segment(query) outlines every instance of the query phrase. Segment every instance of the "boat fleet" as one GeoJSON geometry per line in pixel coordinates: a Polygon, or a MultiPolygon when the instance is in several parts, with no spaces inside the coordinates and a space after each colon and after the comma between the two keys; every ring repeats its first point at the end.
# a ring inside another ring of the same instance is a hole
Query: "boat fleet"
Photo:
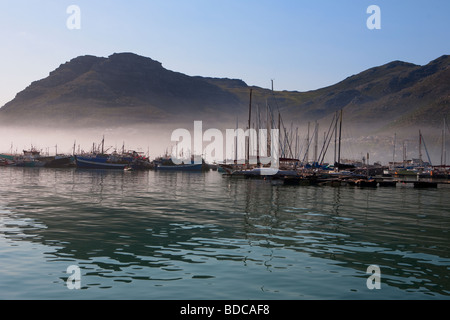
{"type": "Polygon", "coordinates": [[[268,180],[274,183],[288,185],[317,185],[338,186],[345,185],[363,187],[395,187],[397,183],[414,183],[414,187],[437,187],[437,182],[428,182],[425,178],[442,179],[442,183],[447,183],[450,178],[450,166],[433,166],[429,163],[416,159],[402,163],[392,163],[388,166],[382,166],[381,164],[365,165],[354,163],[335,163],[334,165],[313,163],[302,163],[299,159],[285,158],[279,158],[279,168],[272,168],[268,165],[262,165],[258,162],[252,163],[247,159],[243,164],[208,164],[202,159],[201,163],[196,163],[192,156],[190,163],[175,164],[169,155],[159,157],[151,161],[148,156],[136,151],[127,151],[117,152],[116,150],[111,153],[103,152],[103,139],[101,151],[93,149],[90,153],[83,153],[69,155],[59,154],[53,156],[42,155],[40,151],[33,147],[19,155],[11,154],[0,154],[0,166],[63,168],[102,169],[131,171],[142,170],[202,172],[216,169],[223,177],[230,178],[259,179],[268,180]]]}
{"type": "MultiPolygon", "coordinates": [[[[169,155],[162,156],[150,161],[149,157],[140,152],[123,150],[107,153],[104,149],[104,137],[96,150],[94,143],[91,153],[79,152],[75,154],[75,143],[72,155],[57,154],[53,156],[45,156],[33,147],[29,150],[23,150],[23,154],[18,155],[10,154],[0,154],[0,166],[35,167],[58,167],[62,168],[73,167],[84,169],[112,169],[128,171],[139,170],[178,171],[200,172],[212,170],[217,170],[225,177],[269,180],[291,185],[330,185],[335,186],[344,184],[364,187],[395,186],[398,181],[404,183],[412,179],[398,180],[413,177],[418,181],[423,178],[441,178],[446,180],[450,179],[450,166],[445,165],[446,153],[445,148],[446,132],[450,130],[444,119],[444,128],[442,132],[442,153],[440,166],[432,166],[422,133],[419,129],[419,158],[411,161],[406,161],[406,153],[404,149],[404,160],[400,163],[395,162],[395,136],[393,161],[387,167],[377,163],[371,166],[368,164],[369,154],[367,154],[367,164],[360,165],[343,160],[341,154],[342,110],[336,111],[329,128],[325,133],[322,150],[318,148],[318,122],[311,137],[309,122],[303,160],[298,158],[300,153],[298,134],[288,134],[279,111],[277,124],[271,107],[267,103],[266,110],[267,133],[274,129],[280,132],[278,147],[279,162],[276,168],[272,168],[270,163],[263,165],[260,161],[259,147],[256,155],[251,160],[250,151],[250,136],[245,141],[246,153],[245,158],[240,161],[235,160],[217,164],[207,164],[203,159],[194,161],[194,156],[186,163],[175,163],[169,155]],[[334,165],[324,164],[324,158],[334,136],[334,165]],[[422,161],[422,144],[428,156],[428,162],[422,161]],[[308,161],[310,149],[314,152],[313,162],[308,161]]],[[[252,107],[252,90],[250,89],[249,115],[247,129],[251,129],[252,107]]],[[[258,107],[256,129],[262,128],[260,111],[258,107]]],[[[237,150],[238,140],[235,136],[235,157],[237,157],[237,150]]],[[[417,186],[428,186],[426,182],[420,181],[417,186]]],[[[256,132],[256,145],[259,146],[259,136],[256,132]]],[[[267,154],[270,148],[268,139],[267,154]]]]}
{"type": "Polygon", "coordinates": [[[165,156],[159,157],[151,161],[148,156],[144,155],[142,152],[121,150],[123,152],[114,151],[110,153],[104,151],[104,138],[101,145],[101,150],[95,150],[95,148],[89,153],[82,152],[78,154],[73,153],[72,155],[58,154],[52,156],[44,155],[33,146],[28,150],[23,150],[23,154],[4,153],[0,155],[0,166],[27,167],[67,168],[94,169],[110,169],[130,171],[137,170],[149,170],[172,171],[176,170],[181,171],[205,171],[218,168],[216,166],[206,164],[203,160],[201,164],[194,163],[193,158],[191,163],[175,164],[169,156],[165,156]]]}
{"type": "Polygon", "coordinates": [[[274,173],[265,171],[268,168],[242,166],[239,168],[228,165],[219,165],[222,173],[224,177],[235,178],[268,180],[275,184],[294,185],[306,186],[310,185],[327,186],[345,186],[368,187],[372,188],[381,187],[394,187],[398,184],[414,184],[414,187],[421,188],[435,188],[439,184],[450,184],[450,168],[442,169],[438,171],[432,170],[430,175],[427,171],[417,171],[414,175],[410,174],[404,174],[395,170],[391,170],[386,166],[377,165],[341,170],[336,166],[331,165],[327,166],[304,166],[282,167],[274,173]]]}

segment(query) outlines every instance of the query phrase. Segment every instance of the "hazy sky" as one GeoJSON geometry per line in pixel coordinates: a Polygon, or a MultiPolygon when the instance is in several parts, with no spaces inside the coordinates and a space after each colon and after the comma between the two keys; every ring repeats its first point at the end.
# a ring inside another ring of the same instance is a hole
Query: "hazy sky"
{"type": "Polygon", "coordinates": [[[165,68],[191,75],[236,78],[244,80],[248,84],[269,88],[273,78],[276,90],[290,90],[305,91],[333,84],[366,69],[395,60],[401,60],[423,65],[444,54],[450,54],[450,1],[442,0],[369,0],[329,0],[325,1],[279,0],[166,0],[162,1],[48,0],[31,1],[17,0],[0,0],[0,30],[1,54],[0,106],[13,99],[16,93],[22,90],[32,82],[43,78],[61,64],[77,56],[87,54],[106,57],[116,52],[133,52],[161,62],[165,68]],[[381,29],[370,30],[365,23],[371,15],[366,9],[371,5],[378,5],[381,11],[381,29]],[[66,10],[71,4],[80,8],[80,29],[68,29],[67,20],[72,16],[66,10]]]}

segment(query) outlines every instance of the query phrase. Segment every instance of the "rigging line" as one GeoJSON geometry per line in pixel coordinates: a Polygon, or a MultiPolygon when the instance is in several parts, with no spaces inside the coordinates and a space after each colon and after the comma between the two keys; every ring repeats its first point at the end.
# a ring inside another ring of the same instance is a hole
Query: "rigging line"
{"type": "Polygon", "coordinates": [[[335,115],[334,115],[329,128],[326,136],[324,140],[322,149],[318,157],[318,159],[323,159],[318,163],[323,163],[324,158],[329,145],[331,140],[332,134],[330,135],[331,130],[333,129],[333,125],[335,121],[335,115]],[[328,145],[327,143],[328,140],[328,145]]]}
{"type": "MultiPolygon", "coordinates": [[[[307,148],[307,144],[303,143],[301,143],[299,144],[300,150],[298,152],[298,156],[300,160],[300,156],[303,152],[303,148],[304,149],[306,145],[307,148]]],[[[303,134],[301,137],[301,141],[305,141],[307,137],[307,134],[303,134]]],[[[306,152],[305,150],[305,156],[303,157],[306,157],[306,152]]],[[[303,159],[304,161],[304,158],[303,159]]]]}
{"type": "Polygon", "coordinates": [[[278,104],[277,99],[275,96],[273,89],[271,92],[275,102],[276,106],[278,110],[279,113],[280,111],[280,109],[278,104]]]}
{"type": "Polygon", "coordinates": [[[306,159],[308,152],[309,154],[311,144],[315,137],[315,129],[314,131],[308,142],[306,151],[305,152],[304,159],[303,157],[303,162],[307,161],[310,159],[306,159]]]}
{"type": "Polygon", "coordinates": [[[285,128],[283,120],[281,116],[280,114],[280,116],[281,122],[283,126],[285,134],[285,143],[287,143],[288,148],[291,155],[292,157],[292,153],[291,146],[289,140],[287,136],[286,127],[285,128]]]}
{"type": "MultiPolygon", "coordinates": [[[[326,139],[328,139],[328,142],[325,149],[320,163],[323,164],[326,153],[331,142],[331,137],[332,139],[333,134],[329,135],[332,129],[333,129],[333,124],[336,125],[337,125],[337,122],[336,115],[334,115],[333,119],[330,125],[329,131],[327,135],[326,139]],[[328,137],[329,136],[329,139],[328,137]]],[[[325,145],[325,140],[324,142],[324,147],[325,145]]],[[[320,156],[319,157],[320,159],[320,156]]]]}
{"type": "Polygon", "coordinates": [[[450,128],[447,120],[445,116],[444,118],[444,122],[445,120],[446,127],[450,134],[450,128]]]}
{"type": "MultiPolygon", "coordinates": [[[[277,128],[277,126],[275,118],[273,114],[273,109],[271,105],[272,104],[267,103],[267,106],[269,110],[270,115],[270,119],[271,131],[273,128],[277,128]]],[[[282,129],[281,131],[279,127],[278,129],[279,131],[279,135],[278,139],[279,141],[280,155],[284,152],[283,147],[281,143],[282,139],[282,129]]],[[[280,123],[281,121],[281,116],[279,112],[280,123]]]]}
{"type": "MultiPolygon", "coordinates": [[[[278,104],[277,99],[275,96],[273,89],[273,85],[272,84],[272,88],[271,92],[273,97],[278,111],[280,115],[281,122],[284,130],[285,135],[285,140],[287,140],[288,148],[291,155],[292,155],[292,149],[288,139],[286,137],[287,137],[286,128],[284,125],[283,121],[281,117],[281,113],[280,108],[278,104]]],[[[280,139],[281,137],[281,130],[280,131],[280,139]]],[[[282,150],[284,154],[284,152],[287,150],[282,150]]],[[[278,128],[280,129],[282,128],[278,128]]]]}
{"type": "Polygon", "coordinates": [[[428,159],[430,165],[432,165],[432,163],[427,149],[423,135],[421,134],[422,143],[423,143],[428,159]]]}

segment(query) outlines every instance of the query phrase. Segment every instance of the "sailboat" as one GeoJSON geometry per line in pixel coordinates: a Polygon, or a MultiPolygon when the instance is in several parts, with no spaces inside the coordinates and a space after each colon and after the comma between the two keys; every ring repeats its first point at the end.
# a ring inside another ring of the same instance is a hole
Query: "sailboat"
{"type": "MultiPolygon", "coordinates": [[[[338,146],[338,151],[337,160],[334,165],[337,169],[338,171],[342,170],[346,170],[351,169],[356,167],[352,164],[347,164],[341,163],[341,151],[342,131],[342,125],[343,115],[343,111],[341,108],[340,112],[339,121],[339,127],[338,146]]],[[[336,126],[337,124],[337,118],[336,120],[336,126]]]]}

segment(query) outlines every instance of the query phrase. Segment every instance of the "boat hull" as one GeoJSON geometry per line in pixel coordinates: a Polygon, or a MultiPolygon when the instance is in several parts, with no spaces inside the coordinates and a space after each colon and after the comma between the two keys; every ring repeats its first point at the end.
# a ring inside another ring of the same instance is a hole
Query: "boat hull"
{"type": "Polygon", "coordinates": [[[201,164],[184,164],[179,165],[159,165],[155,168],[158,170],[165,171],[193,171],[198,172],[203,171],[203,165],[201,164]]]}
{"type": "Polygon", "coordinates": [[[127,163],[119,163],[109,162],[108,163],[107,158],[93,158],[87,157],[75,156],[75,160],[77,168],[90,169],[115,169],[122,170],[130,164],[127,163]]]}
{"type": "Polygon", "coordinates": [[[15,163],[15,166],[20,167],[26,167],[30,168],[39,167],[43,167],[45,166],[45,162],[40,161],[36,160],[20,160],[15,163]]]}
{"type": "Polygon", "coordinates": [[[72,159],[70,156],[62,157],[57,156],[59,157],[54,157],[54,158],[46,162],[45,167],[54,168],[61,168],[70,167],[72,164],[72,159]]]}

